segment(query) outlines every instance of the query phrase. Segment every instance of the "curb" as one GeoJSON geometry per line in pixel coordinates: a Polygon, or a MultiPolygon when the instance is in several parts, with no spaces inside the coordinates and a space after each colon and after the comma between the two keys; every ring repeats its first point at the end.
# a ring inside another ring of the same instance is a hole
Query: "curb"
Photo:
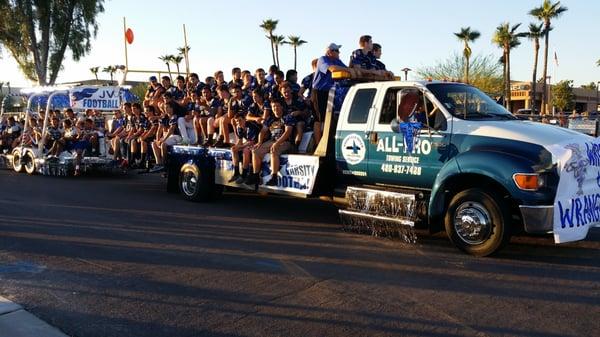
{"type": "Polygon", "coordinates": [[[69,337],[56,328],[51,326],[25,310],[19,305],[1,296],[0,297],[0,337],[69,337]]]}

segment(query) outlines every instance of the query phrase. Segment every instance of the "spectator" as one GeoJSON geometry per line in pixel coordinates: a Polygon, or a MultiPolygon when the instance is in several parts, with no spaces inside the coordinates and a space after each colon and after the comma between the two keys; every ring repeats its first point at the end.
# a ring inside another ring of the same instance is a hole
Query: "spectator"
{"type": "Polygon", "coordinates": [[[234,85],[241,87],[243,86],[242,73],[240,68],[238,67],[234,67],[232,70],[232,79],[228,84],[230,87],[234,85]]]}
{"type": "Polygon", "coordinates": [[[286,83],[286,84],[281,87],[282,102],[283,108],[283,114],[294,121],[295,127],[295,135],[294,144],[296,148],[300,145],[303,135],[307,117],[306,114],[307,110],[304,101],[294,96],[291,86],[286,83]]]}
{"type": "Polygon", "coordinates": [[[318,144],[322,135],[322,131],[321,129],[325,119],[329,91],[334,85],[329,66],[338,66],[345,67],[344,63],[339,59],[340,49],[342,46],[331,42],[326,49],[325,55],[320,57],[318,60],[312,86],[313,90],[311,95],[314,117],[314,124],[313,128],[315,144],[318,144]]]}

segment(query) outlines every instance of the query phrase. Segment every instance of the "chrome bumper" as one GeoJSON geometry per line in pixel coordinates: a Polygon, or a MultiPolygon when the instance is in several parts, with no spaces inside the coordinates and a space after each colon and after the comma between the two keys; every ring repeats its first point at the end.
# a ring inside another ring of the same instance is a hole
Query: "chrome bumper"
{"type": "Polygon", "coordinates": [[[549,233],[553,231],[553,215],[554,211],[553,206],[532,206],[523,205],[519,206],[521,213],[523,221],[525,232],[535,234],[549,233]]]}

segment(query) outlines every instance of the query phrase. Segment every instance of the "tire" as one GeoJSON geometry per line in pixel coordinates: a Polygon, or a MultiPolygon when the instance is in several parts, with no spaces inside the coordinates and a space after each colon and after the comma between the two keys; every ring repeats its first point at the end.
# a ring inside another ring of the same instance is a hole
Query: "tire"
{"type": "Polygon", "coordinates": [[[13,170],[18,173],[24,172],[24,166],[22,163],[21,156],[21,152],[18,148],[17,150],[13,151],[12,156],[12,162],[13,170]]]}
{"type": "Polygon", "coordinates": [[[202,172],[198,166],[193,164],[186,164],[181,167],[179,178],[179,187],[181,193],[186,200],[207,202],[212,200],[217,192],[215,189],[214,178],[214,173],[212,176],[206,172],[202,172]]]}
{"type": "Polygon", "coordinates": [[[36,174],[36,169],[35,160],[33,155],[31,152],[27,152],[24,156],[23,159],[23,163],[24,169],[27,174],[32,175],[36,174]]]}
{"type": "Polygon", "coordinates": [[[445,214],[444,221],[447,234],[454,245],[462,251],[475,256],[487,256],[499,250],[510,241],[512,219],[508,208],[502,200],[490,193],[478,188],[473,188],[462,191],[453,197],[445,214]]]}

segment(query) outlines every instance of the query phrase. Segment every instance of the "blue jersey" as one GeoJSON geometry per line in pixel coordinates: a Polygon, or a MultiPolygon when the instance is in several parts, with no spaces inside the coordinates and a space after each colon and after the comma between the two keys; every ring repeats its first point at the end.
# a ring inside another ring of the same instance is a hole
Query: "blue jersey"
{"type": "Polygon", "coordinates": [[[341,60],[328,57],[329,56],[321,56],[318,60],[317,65],[317,69],[314,75],[312,88],[314,89],[324,91],[328,91],[334,84],[331,73],[328,69],[328,67],[333,65],[337,66],[346,67],[344,63],[341,60]]]}
{"type": "Polygon", "coordinates": [[[380,61],[376,59],[375,58],[374,65],[374,69],[377,70],[386,70],[386,68],[385,64],[380,61]]]}
{"type": "Polygon", "coordinates": [[[270,133],[270,138],[275,141],[279,139],[284,133],[287,126],[293,127],[296,125],[296,121],[288,116],[284,116],[281,118],[276,118],[275,116],[272,116],[262,124],[269,129],[270,133]]]}
{"type": "Polygon", "coordinates": [[[112,132],[113,132],[119,128],[125,128],[127,123],[126,124],[126,119],[123,117],[117,119],[113,119],[112,123],[113,127],[112,128],[112,132]]]}
{"type": "Polygon", "coordinates": [[[248,115],[254,117],[262,117],[264,113],[264,111],[268,110],[269,111],[271,110],[269,101],[264,100],[262,106],[256,103],[255,102],[250,105],[248,109],[248,115]]]}
{"type": "Polygon", "coordinates": [[[237,137],[244,138],[248,141],[252,141],[257,142],[261,130],[261,126],[257,123],[249,121],[245,123],[245,127],[244,128],[240,127],[237,127],[236,134],[237,137]]]}
{"type": "Polygon", "coordinates": [[[350,58],[350,66],[359,67],[365,69],[374,69],[375,67],[374,63],[375,59],[372,53],[370,52],[369,52],[365,54],[363,50],[361,49],[356,49],[352,54],[350,58]]]}
{"type": "Polygon", "coordinates": [[[298,83],[287,81],[289,84],[292,90],[292,91],[293,94],[296,98],[300,90],[300,85],[298,83]]]}
{"type": "Polygon", "coordinates": [[[178,127],[178,122],[179,116],[176,115],[176,114],[170,117],[169,116],[168,122],[169,128],[174,126],[173,136],[174,135],[180,135],[180,131],[178,127]]]}

